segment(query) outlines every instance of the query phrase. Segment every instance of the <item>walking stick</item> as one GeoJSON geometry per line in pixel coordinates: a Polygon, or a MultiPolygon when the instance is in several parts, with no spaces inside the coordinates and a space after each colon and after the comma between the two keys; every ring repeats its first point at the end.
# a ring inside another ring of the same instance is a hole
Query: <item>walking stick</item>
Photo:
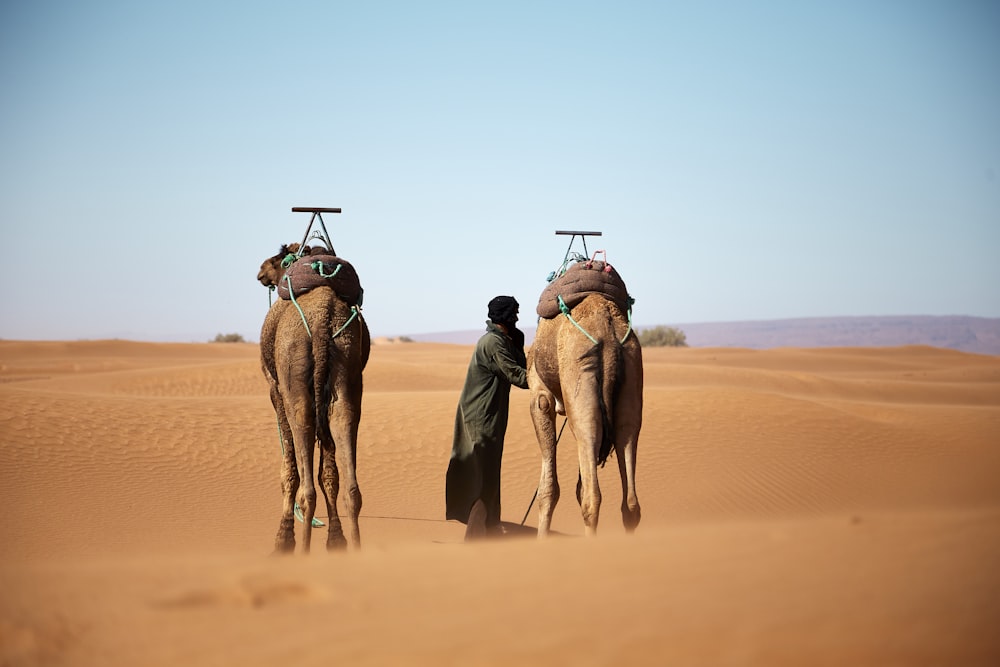
{"type": "MultiPolygon", "coordinates": [[[[536,485],[536,489],[523,518],[519,525],[523,526],[532,507],[537,497],[538,489],[536,485]]],[[[555,444],[557,445],[561,437],[564,428],[565,428],[568,417],[564,417],[564,421],[562,425],[556,438],[555,444]]]]}

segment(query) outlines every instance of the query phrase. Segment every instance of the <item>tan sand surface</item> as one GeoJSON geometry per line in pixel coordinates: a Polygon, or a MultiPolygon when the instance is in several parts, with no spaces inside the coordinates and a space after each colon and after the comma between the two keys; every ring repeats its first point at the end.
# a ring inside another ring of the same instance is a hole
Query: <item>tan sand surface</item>
{"type": "Polygon", "coordinates": [[[123,341],[0,342],[0,665],[387,665],[1000,665],[1000,359],[924,347],[844,349],[646,349],[644,422],[638,455],[638,491],[644,517],[635,535],[625,535],[619,514],[621,491],[614,463],[599,471],[604,500],[598,537],[586,540],[575,499],[575,441],[567,428],[558,456],[563,496],[554,516],[552,540],[535,540],[535,509],[520,527],[537,482],[539,458],[527,409],[527,393],[514,389],[503,471],[505,538],[464,544],[464,525],[444,521],[444,484],[455,408],[472,347],[415,343],[374,345],[368,370],[359,448],[363,549],[328,554],[319,528],[311,555],[270,556],[280,508],[278,436],[254,344],[152,344],[123,341]]]}

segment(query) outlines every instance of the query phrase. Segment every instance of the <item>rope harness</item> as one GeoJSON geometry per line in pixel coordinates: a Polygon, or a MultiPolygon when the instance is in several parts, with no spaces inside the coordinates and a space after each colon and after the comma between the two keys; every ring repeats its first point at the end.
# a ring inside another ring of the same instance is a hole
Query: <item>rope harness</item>
{"type": "Polygon", "coordinates": [[[303,311],[296,300],[290,276],[286,273],[283,277],[288,286],[291,301],[297,310],[302,320],[304,326],[309,337],[312,338],[312,336],[307,320],[303,311]]]}
{"type": "MultiPolygon", "coordinates": [[[[281,266],[287,272],[282,277],[288,288],[290,299],[298,312],[308,336],[312,338],[311,331],[306,317],[296,298],[292,283],[291,277],[287,271],[300,256],[290,253],[281,260],[281,266]]],[[[315,261],[309,265],[321,278],[328,279],[335,278],[343,267],[343,264],[338,264],[332,272],[326,273],[323,261],[315,261]]],[[[360,316],[360,307],[352,304],[350,317],[330,338],[335,339],[342,334],[347,327],[360,316]]],[[[269,289],[269,309],[271,305],[271,293],[277,288],[272,285],[269,289]]]]}
{"type": "MultiPolygon", "coordinates": [[[[295,253],[288,253],[282,260],[280,263],[281,268],[286,270],[300,257],[295,253]]],[[[273,293],[277,290],[277,286],[273,284],[268,287],[268,305],[269,309],[273,305],[272,298],[273,293]]],[[[290,280],[289,285],[290,287],[290,280]]]]}
{"type": "Polygon", "coordinates": [[[321,277],[327,279],[335,277],[339,273],[343,266],[342,264],[338,264],[332,272],[328,274],[324,272],[324,264],[320,261],[316,261],[310,265],[321,277]]]}
{"type": "Polygon", "coordinates": [[[564,301],[562,295],[558,295],[557,297],[560,310],[574,326],[582,332],[595,346],[599,342],[581,326],[571,315],[571,311],[564,301]]]}
{"type": "MultiPolygon", "coordinates": [[[[611,267],[607,260],[606,251],[597,249],[589,260],[575,252],[571,254],[568,248],[560,269],[549,274],[548,279],[550,283],[554,280],[565,275],[569,263],[571,259],[578,262],[586,262],[586,268],[591,270],[598,254],[604,254],[604,272],[611,273],[611,267]]],[[[558,294],[557,299],[559,311],[596,346],[599,342],[588,332],[578,322],[571,314],[571,310],[564,300],[562,294],[558,294]]],[[[628,326],[625,334],[618,343],[623,344],[633,332],[632,317],[632,306],[636,300],[629,295],[627,299],[627,316],[628,326]]]]}
{"type": "MultiPolygon", "coordinates": [[[[584,334],[595,346],[599,342],[588,332],[572,317],[570,308],[565,303],[561,295],[557,295],[560,310],[574,326],[584,334]]],[[[619,343],[623,344],[633,332],[632,319],[632,304],[634,304],[634,299],[629,296],[629,305],[627,311],[628,328],[624,336],[620,339],[619,343]]]]}

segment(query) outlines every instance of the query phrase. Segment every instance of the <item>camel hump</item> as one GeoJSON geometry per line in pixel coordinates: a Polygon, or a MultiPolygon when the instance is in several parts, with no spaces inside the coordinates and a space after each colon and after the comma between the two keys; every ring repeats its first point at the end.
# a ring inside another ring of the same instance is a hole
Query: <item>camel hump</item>
{"type": "Polygon", "coordinates": [[[332,255],[304,255],[291,264],[278,284],[278,295],[283,299],[297,298],[313,289],[322,286],[331,287],[338,296],[350,305],[361,305],[363,292],[357,272],[351,264],[342,258],[332,255]]]}
{"type": "Polygon", "coordinates": [[[535,312],[542,318],[549,319],[560,314],[559,296],[570,310],[589,294],[598,293],[608,297],[621,308],[622,312],[627,312],[629,305],[629,295],[625,284],[619,273],[609,264],[603,261],[582,261],[572,265],[560,276],[549,283],[540,296],[535,312]]]}

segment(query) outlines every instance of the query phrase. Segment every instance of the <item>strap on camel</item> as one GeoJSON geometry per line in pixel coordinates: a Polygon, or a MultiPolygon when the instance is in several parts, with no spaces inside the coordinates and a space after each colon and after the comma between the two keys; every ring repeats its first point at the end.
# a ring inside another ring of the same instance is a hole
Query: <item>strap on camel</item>
{"type": "Polygon", "coordinates": [[[569,308],[564,301],[562,295],[558,295],[557,299],[560,310],[574,326],[578,329],[595,345],[599,342],[585,330],[572,316],[569,308]]]}
{"type": "Polygon", "coordinates": [[[309,337],[312,337],[305,315],[295,298],[290,276],[286,273],[282,278],[287,282],[289,291],[290,299],[300,315],[305,328],[309,337]]]}
{"type": "MultiPolygon", "coordinates": [[[[294,253],[289,253],[282,259],[281,264],[282,269],[287,270],[299,257],[294,253]]],[[[272,298],[273,294],[277,289],[276,285],[273,284],[268,287],[268,309],[273,305],[272,298]]],[[[290,285],[290,279],[289,281],[289,287],[290,285]]],[[[338,269],[339,271],[339,264],[338,269]]]]}
{"type": "MultiPolygon", "coordinates": [[[[290,277],[286,273],[284,278],[288,284],[290,299],[298,311],[308,335],[312,337],[310,329],[304,313],[295,298],[290,277]]],[[[359,317],[360,311],[358,306],[354,305],[351,308],[351,314],[347,321],[330,337],[335,340],[353,321],[359,317]]],[[[326,277],[331,277],[336,274],[340,267],[338,264],[337,270],[334,270],[331,276],[323,276],[326,277]]],[[[317,270],[322,274],[322,266],[317,270]]],[[[322,264],[320,261],[315,264],[322,264]]]]}
{"type": "MultiPolygon", "coordinates": [[[[568,320],[588,338],[595,346],[599,342],[592,336],[572,317],[570,308],[566,304],[561,295],[558,295],[557,298],[560,311],[566,316],[568,320]]],[[[635,300],[629,295],[628,300],[629,303],[627,311],[628,328],[625,334],[619,342],[623,344],[633,332],[632,317],[632,306],[635,300]]]]}
{"type": "Polygon", "coordinates": [[[347,326],[359,316],[359,310],[357,306],[352,306],[351,308],[352,314],[347,320],[331,337],[331,339],[336,339],[347,327],[347,326]]]}
{"type": "Polygon", "coordinates": [[[343,266],[342,264],[337,264],[336,268],[329,274],[325,273],[323,261],[317,261],[310,264],[310,266],[319,274],[319,276],[325,279],[329,279],[335,277],[340,271],[343,266]]]}
{"type": "Polygon", "coordinates": [[[629,295],[628,298],[628,305],[627,314],[628,326],[627,331],[619,343],[623,344],[633,332],[632,313],[632,306],[636,300],[629,295]]]}

